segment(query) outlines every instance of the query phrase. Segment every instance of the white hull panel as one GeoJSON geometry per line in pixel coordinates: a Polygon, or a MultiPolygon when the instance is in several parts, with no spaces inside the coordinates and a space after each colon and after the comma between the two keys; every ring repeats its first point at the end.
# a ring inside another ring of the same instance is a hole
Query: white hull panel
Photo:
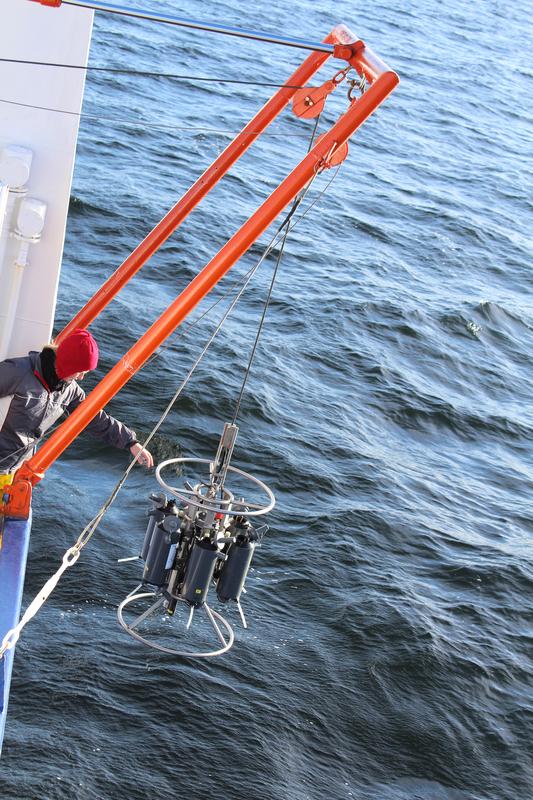
{"type": "MultiPolygon", "coordinates": [[[[28,195],[43,200],[47,207],[45,223],[40,243],[29,245],[29,265],[24,268],[12,337],[7,345],[7,354],[11,356],[25,355],[30,349],[38,349],[49,340],[52,330],[68,209],[85,76],[85,70],[2,62],[0,66],[1,97],[4,102],[0,102],[0,150],[9,145],[22,146],[32,151],[33,158],[27,183],[28,195]],[[67,113],[43,110],[43,108],[58,109],[67,113]]],[[[1,57],[13,59],[83,65],[87,63],[94,12],[72,7],[49,8],[24,0],[4,0],[0,5],[1,57]]],[[[20,244],[10,235],[0,270],[0,334],[7,317],[14,261],[20,244]]]]}

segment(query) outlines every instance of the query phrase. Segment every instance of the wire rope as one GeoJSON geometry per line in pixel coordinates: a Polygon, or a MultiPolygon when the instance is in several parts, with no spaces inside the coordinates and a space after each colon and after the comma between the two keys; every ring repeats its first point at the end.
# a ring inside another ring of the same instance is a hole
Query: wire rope
{"type": "Polygon", "coordinates": [[[128,75],[142,77],[165,78],[176,80],[181,80],[255,86],[273,88],[280,88],[299,89],[306,87],[302,85],[295,85],[282,83],[257,81],[240,79],[234,79],[200,76],[189,74],[179,74],[122,68],[109,67],[105,66],[68,64],[24,59],[16,59],[0,57],[0,62],[9,63],[61,68],[77,70],[83,70],[89,72],[99,72],[128,75]]]}
{"type": "Polygon", "coordinates": [[[278,35],[220,25],[210,24],[204,21],[182,18],[171,15],[158,14],[144,9],[135,9],[117,5],[107,2],[89,2],[89,0],[62,0],[63,5],[91,9],[121,16],[147,20],[175,26],[188,28],[257,41],[261,41],[280,45],[325,53],[333,56],[335,49],[334,44],[323,42],[315,42],[289,37],[282,37],[278,35]]]}
{"type": "MultiPolygon", "coordinates": [[[[232,424],[236,424],[244,392],[249,376],[259,341],[260,337],[262,333],[273,290],[277,277],[287,238],[290,228],[290,220],[305,197],[316,177],[316,171],[312,179],[307,185],[302,193],[296,197],[288,214],[278,229],[278,233],[283,232],[280,249],[278,251],[276,262],[263,308],[257,331],[246,368],[244,374],[241,387],[236,404],[232,424]]],[[[321,115],[319,114],[316,118],[314,127],[308,147],[308,154],[312,147],[321,115]]]]}
{"type": "MultiPolygon", "coordinates": [[[[116,498],[139,457],[140,453],[131,462],[100,509],[84,528],[73,545],[65,552],[60,567],[48,580],[29,605],[17,625],[6,633],[0,645],[0,661],[8,650],[14,647],[24,626],[32,619],[46,601],[58,583],[63,573],[76,563],[83,549],[95,533],[101,521],[116,498]]],[[[239,291],[228,307],[197,358],[158,421],[142,446],[146,447],[163,423],[222,327],[225,321],[239,300],[256,271],[274,246],[278,236],[290,221],[296,209],[292,208],[280,225],[267,249],[258,262],[249,270],[239,291]]],[[[325,193],[339,172],[340,166],[318,196],[292,226],[285,230],[283,235],[285,240],[288,232],[296,226],[325,193]]],[[[305,189],[300,203],[310,187],[312,180],[305,189]]],[[[204,317],[205,313],[193,323],[192,327],[204,317]]],[[[221,297],[213,306],[220,302],[221,297]]]]}
{"type": "MultiPolygon", "coordinates": [[[[261,256],[258,262],[249,269],[244,275],[239,277],[218,299],[195,319],[179,328],[146,362],[143,368],[154,362],[166,350],[180,338],[188,334],[207,316],[212,312],[214,308],[230,295],[240,283],[247,280],[248,276],[253,277],[253,274],[279,243],[279,237],[285,222],[282,222],[261,256]]],[[[297,219],[289,228],[289,232],[295,228],[321,199],[337,176],[340,169],[340,164],[328,182],[297,219]]],[[[2,463],[22,452],[28,450],[27,446],[24,445],[9,454],[0,458],[0,473],[2,463]]],[[[45,442],[53,433],[54,428],[39,440],[40,444],[45,442]]]]}
{"type": "MultiPolygon", "coordinates": [[[[1,103],[55,113],[59,113],[100,122],[146,129],[177,131],[183,131],[193,133],[203,133],[215,135],[228,135],[233,136],[243,132],[230,129],[224,129],[208,128],[200,126],[182,126],[150,120],[135,120],[113,117],[109,117],[83,112],[77,112],[45,106],[0,98],[1,103]]],[[[246,135],[254,136],[259,135],[273,137],[277,136],[290,137],[307,137],[308,133],[304,132],[298,133],[290,133],[285,131],[275,132],[247,131],[246,135]]]]}
{"type": "MultiPolygon", "coordinates": [[[[143,368],[151,364],[178,339],[188,334],[206,317],[212,312],[214,308],[230,295],[241,282],[248,282],[248,277],[252,278],[256,271],[279,243],[282,229],[286,223],[286,219],[280,225],[259,259],[245,274],[236,279],[226,291],[210,306],[196,318],[180,327],[144,364],[143,368]]],[[[340,169],[340,164],[330,179],[304,211],[290,227],[289,232],[295,228],[321,199],[337,176],[340,169]]],[[[0,474],[2,463],[16,455],[27,450],[27,446],[23,446],[0,458],[0,474]]],[[[39,440],[40,444],[44,443],[53,433],[54,428],[39,440]]],[[[149,442],[145,442],[144,447],[149,442]]]]}

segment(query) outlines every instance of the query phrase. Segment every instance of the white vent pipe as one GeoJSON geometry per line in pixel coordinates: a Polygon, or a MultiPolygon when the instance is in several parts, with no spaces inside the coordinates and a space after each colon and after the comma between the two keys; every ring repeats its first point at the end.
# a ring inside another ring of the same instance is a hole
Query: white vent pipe
{"type": "Polygon", "coordinates": [[[2,187],[2,197],[0,201],[0,274],[3,266],[5,252],[12,227],[12,222],[16,209],[17,201],[26,194],[25,186],[29,178],[33,154],[30,149],[17,145],[10,145],[3,148],[0,157],[0,183],[2,187]]]}
{"type": "Polygon", "coordinates": [[[13,304],[12,289],[16,289],[15,312],[21,287],[13,279],[13,268],[8,256],[10,239],[13,232],[14,223],[21,201],[27,193],[26,184],[29,178],[33,155],[31,149],[14,144],[4,147],[0,154],[0,183],[1,187],[0,196],[0,313],[4,318],[3,324],[0,316],[0,361],[6,357],[13,327],[13,320],[8,327],[7,322],[13,311],[13,304]]]}
{"type": "Polygon", "coordinates": [[[38,199],[28,197],[22,201],[17,217],[17,221],[13,236],[19,243],[17,255],[14,261],[11,273],[5,276],[10,283],[9,290],[9,302],[0,345],[0,361],[6,358],[14,331],[15,323],[25,268],[28,264],[28,257],[30,245],[40,241],[46,215],[46,204],[38,199]]]}

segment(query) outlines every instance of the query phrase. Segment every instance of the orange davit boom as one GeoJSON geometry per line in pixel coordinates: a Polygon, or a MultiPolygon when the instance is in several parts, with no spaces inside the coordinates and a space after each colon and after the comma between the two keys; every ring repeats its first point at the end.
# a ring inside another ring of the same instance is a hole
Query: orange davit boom
{"type": "Polygon", "coordinates": [[[351,54],[350,62],[360,74],[364,72],[370,80],[377,76],[368,90],[357,100],[352,101],[348,109],[256,211],[190,283],[138,341],[98,384],[79,407],[58,428],[36,454],[20,468],[11,487],[6,488],[7,501],[4,512],[7,516],[24,517],[28,515],[31,498],[31,487],[43,477],[44,473],[94,417],[119,390],[142,366],[150,356],[180,324],[184,319],[309,181],[317,171],[321,169],[332,152],[346,141],[391,92],[399,82],[399,77],[361,43],[357,42],[359,52],[351,54]]]}

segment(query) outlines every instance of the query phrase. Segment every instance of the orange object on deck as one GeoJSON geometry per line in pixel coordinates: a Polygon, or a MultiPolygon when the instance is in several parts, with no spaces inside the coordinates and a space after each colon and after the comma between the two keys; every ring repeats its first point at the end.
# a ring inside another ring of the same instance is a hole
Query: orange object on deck
{"type": "MultiPolygon", "coordinates": [[[[33,457],[26,462],[16,474],[13,485],[6,488],[7,502],[4,512],[7,516],[23,516],[29,512],[27,487],[38,482],[44,473],[94,417],[144,363],[257,239],[318,171],[330,166],[331,159],[342,154],[347,140],[398,84],[400,78],[358,41],[357,53],[350,49],[350,64],[372,84],[364,94],[346,110],[328,132],[322,135],[312,149],[171,304],[138,341],[98,384],[82,403],[56,430],[33,457]]],[[[175,208],[178,218],[188,206],[193,207],[203,195],[200,178],[175,208]]],[[[143,250],[153,252],[157,247],[157,242],[163,234],[153,231],[140,248],[153,236],[154,241],[143,250]]],[[[66,335],[73,325],[88,324],[87,319],[77,316],[61,335],[66,335]]],[[[322,54],[310,56],[306,61],[308,69],[322,59],[322,54]]],[[[291,95],[277,92],[278,102],[285,105],[291,95]]],[[[216,180],[212,173],[214,164],[206,173],[210,187],[216,180]]],[[[237,138],[244,149],[247,145],[242,132],[237,138]]],[[[235,142],[224,152],[234,151],[235,142]]],[[[164,228],[169,231],[170,221],[164,228]]],[[[105,306],[105,296],[101,302],[105,306]]]]}

